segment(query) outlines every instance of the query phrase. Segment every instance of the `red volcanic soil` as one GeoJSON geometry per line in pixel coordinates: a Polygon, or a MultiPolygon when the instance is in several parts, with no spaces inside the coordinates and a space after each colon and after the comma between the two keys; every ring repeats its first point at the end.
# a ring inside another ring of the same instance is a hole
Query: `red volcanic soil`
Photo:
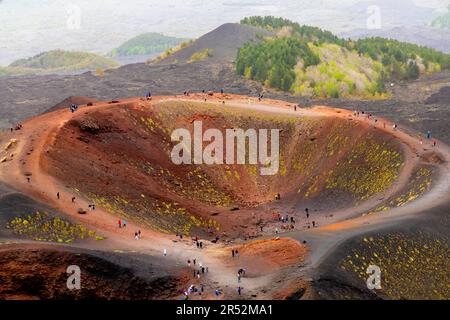
{"type": "Polygon", "coordinates": [[[266,281],[269,285],[258,298],[263,299],[271,298],[280,300],[289,299],[297,300],[303,297],[306,293],[308,289],[308,283],[298,273],[299,268],[303,265],[308,254],[308,248],[297,241],[289,238],[275,238],[267,239],[255,240],[211,251],[217,256],[223,266],[229,270],[234,271],[235,279],[239,269],[245,269],[245,273],[242,277],[242,285],[247,291],[248,280],[261,281],[266,281]],[[237,250],[238,255],[234,257],[232,255],[232,250],[237,250]],[[271,294],[267,294],[268,290],[271,294]]]}
{"type": "MultiPolygon", "coordinates": [[[[300,267],[307,259],[318,262],[334,239],[352,234],[352,230],[371,223],[388,221],[391,211],[350,220],[342,225],[332,223],[360,216],[383,204],[388,200],[408,193],[408,182],[413,172],[425,165],[445,166],[448,162],[448,155],[431,149],[400,130],[392,131],[390,123],[382,119],[376,129],[371,121],[353,116],[350,112],[321,107],[294,111],[293,105],[280,101],[266,100],[262,102],[244,96],[195,94],[188,97],[158,97],[148,100],[138,98],[115,102],[98,102],[91,106],[82,106],[73,114],[67,108],[45,114],[25,122],[22,130],[4,133],[1,139],[2,147],[15,139],[0,155],[5,161],[0,164],[0,180],[36,200],[43,202],[103,235],[107,239],[89,244],[97,250],[112,251],[116,248],[162,255],[163,249],[169,249],[168,266],[178,265],[196,257],[211,268],[206,282],[213,287],[227,287],[226,297],[235,297],[235,289],[229,286],[236,281],[237,267],[249,269],[244,281],[246,297],[273,297],[298,299],[307,293],[300,267]],[[276,176],[259,176],[260,165],[175,165],[169,157],[173,144],[169,136],[175,128],[185,128],[192,131],[194,120],[202,120],[204,128],[217,128],[222,131],[231,128],[280,128],[280,171],[276,176]],[[297,232],[290,235],[300,239],[307,234],[319,240],[309,250],[295,240],[261,240],[233,246],[241,252],[239,259],[232,259],[230,241],[268,234],[273,236],[276,227],[281,232],[288,228],[297,232]],[[204,250],[196,248],[189,236],[199,236],[205,246],[204,250]],[[283,223],[278,220],[278,213],[295,218],[295,223],[283,223]],[[117,220],[127,218],[127,228],[118,228],[117,220]],[[135,242],[133,233],[142,229],[143,239],[135,242]],[[174,232],[183,233],[184,240],[175,240],[174,232]],[[311,218],[305,218],[304,207],[310,207],[311,218]],[[96,211],[88,210],[88,203],[97,206],[96,211]],[[219,245],[212,242],[216,235],[220,236],[219,245]],[[78,208],[86,209],[86,214],[77,214],[78,208]],[[312,228],[312,218],[321,228],[312,228]],[[276,192],[281,194],[281,200],[274,200],[276,192]],[[272,281],[283,281],[274,287],[272,281]],[[58,191],[62,199],[55,198],[58,191]]],[[[70,262],[71,254],[25,251],[5,254],[4,266],[20,273],[30,267],[24,261],[30,256],[43,273],[49,273],[52,279],[59,279],[61,270],[56,264],[54,274],[43,266],[47,260],[70,262]]],[[[438,191],[426,193],[420,207],[427,208],[448,188],[447,179],[440,179],[438,191]]],[[[6,296],[18,292],[21,296],[33,298],[41,295],[14,287],[13,273],[4,272],[8,283],[6,296]]],[[[109,297],[128,298],[108,289],[109,297]]],[[[98,281],[93,270],[89,276],[93,283],[98,281]]],[[[169,297],[163,288],[157,297],[169,297]]],[[[86,258],[85,263],[94,266],[96,262],[86,258]]],[[[176,287],[184,281],[176,275],[176,287]]],[[[411,208],[406,206],[402,210],[407,215],[411,208]]],[[[109,288],[114,285],[104,282],[104,287],[109,288]]],[[[116,272],[110,267],[106,273],[116,272]]],[[[52,296],[48,292],[41,297],[52,296]]]]}
{"type": "MultiPolygon", "coordinates": [[[[298,241],[288,238],[275,238],[277,239],[256,240],[237,246],[232,247],[232,249],[238,250],[238,258],[232,260],[237,266],[246,267],[248,268],[247,275],[250,276],[266,274],[276,271],[281,268],[300,263],[304,260],[308,252],[307,248],[299,243],[298,241]]],[[[229,256],[231,256],[231,249],[227,249],[229,251],[229,256]]]]}
{"type": "MultiPolygon", "coordinates": [[[[335,191],[328,188],[329,176],[340,161],[353,157],[351,152],[354,145],[369,139],[394,150],[400,149],[392,138],[378,133],[367,124],[324,115],[304,110],[297,113],[297,118],[271,114],[267,106],[260,107],[268,109],[258,113],[244,109],[247,105],[244,98],[222,95],[226,107],[218,101],[204,102],[196,95],[183,98],[160,98],[150,101],[135,100],[83,108],[61,125],[46,146],[46,151],[40,159],[40,165],[43,170],[83,197],[115,214],[159,231],[175,233],[205,234],[209,225],[214,232],[243,237],[256,235],[256,224],[271,222],[274,211],[286,211],[273,202],[275,194],[280,193],[283,197],[283,207],[291,211],[313,200],[317,203],[316,210],[347,207],[360,199],[344,191],[335,191]],[[261,176],[259,172],[260,166],[236,165],[175,165],[170,158],[170,152],[175,143],[170,142],[170,133],[177,128],[187,128],[192,131],[195,120],[202,120],[203,129],[216,128],[223,130],[230,128],[281,128],[281,165],[279,174],[272,176],[261,176]],[[240,211],[229,211],[236,206],[240,211]],[[334,141],[339,134],[343,139],[334,141]],[[253,213],[258,209],[258,217],[253,213]]],[[[287,103],[269,101],[275,106],[291,108],[287,103]]]]}

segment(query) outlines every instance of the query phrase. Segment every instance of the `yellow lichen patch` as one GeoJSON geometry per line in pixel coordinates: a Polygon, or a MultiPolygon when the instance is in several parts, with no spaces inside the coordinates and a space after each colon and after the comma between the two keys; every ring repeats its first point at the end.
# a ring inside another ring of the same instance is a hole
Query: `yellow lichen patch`
{"type": "MultiPolygon", "coordinates": [[[[149,162],[145,166],[145,170],[147,174],[155,178],[168,189],[178,194],[181,194],[190,199],[202,201],[201,202],[217,206],[227,206],[231,203],[231,199],[229,195],[219,189],[214,183],[208,174],[202,170],[202,166],[195,167],[187,172],[184,176],[178,176],[176,175],[166,168],[153,166],[149,162]]],[[[239,174],[236,171],[234,175],[236,179],[240,178],[239,174]]],[[[224,170],[218,166],[218,170],[224,170]]]]}
{"type": "Polygon", "coordinates": [[[152,219],[156,222],[154,225],[157,230],[167,233],[173,233],[178,232],[187,235],[191,235],[195,229],[205,229],[209,227],[215,231],[219,231],[220,228],[218,223],[214,220],[206,220],[200,217],[197,217],[184,208],[174,204],[166,202],[155,202],[153,205],[153,215],[152,219]]]}
{"type": "Polygon", "coordinates": [[[385,142],[379,142],[373,137],[369,137],[354,146],[346,158],[339,161],[335,169],[331,172],[327,178],[326,189],[338,189],[349,192],[353,195],[363,200],[388,189],[398,176],[400,168],[403,163],[401,154],[390,146],[385,142]]]}
{"type": "Polygon", "coordinates": [[[338,122],[333,125],[330,132],[327,136],[326,155],[327,157],[331,157],[335,156],[345,149],[349,142],[350,141],[349,130],[351,126],[344,122],[338,122]]]}
{"type": "Polygon", "coordinates": [[[127,200],[119,196],[101,196],[90,194],[90,197],[98,207],[102,207],[112,214],[117,215],[122,218],[126,218],[140,225],[146,226],[151,229],[165,233],[173,233],[178,232],[187,235],[192,234],[195,229],[206,229],[209,227],[214,231],[219,231],[220,227],[218,223],[214,220],[206,220],[191,213],[185,208],[174,203],[152,199],[150,197],[139,195],[139,199],[127,200]]]}
{"type": "Polygon", "coordinates": [[[416,171],[412,179],[408,183],[408,187],[407,191],[402,194],[398,196],[393,197],[387,201],[387,203],[380,206],[368,214],[373,214],[379,212],[386,211],[392,208],[405,206],[407,204],[415,200],[425,193],[430,188],[432,181],[431,176],[432,172],[429,168],[422,167],[416,171]]]}
{"type": "Polygon", "coordinates": [[[340,265],[341,269],[353,273],[365,283],[368,276],[366,272],[369,265],[377,265],[381,270],[381,293],[392,299],[448,299],[450,291],[448,279],[450,279],[450,259],[448,241],[442,238],[434,238],[421,233],[413,236],[401,233],[394,233],[383,236],[366,237],[343,261],[340,265]]]}
{"type": "Polygon", "coordinates": [[[38,212],[21,217],[16,217],[8,222],[7,227],[17,235],[39,241],[66,243],[71,243],[76,240],[82,240],[86,238],[91,238],[95,237],[96,240],[101,240],[105,238],[99,236],[95,236],[95,232],[80,224],[73,224],[59,217],[52,217],[49,213],[36,211],[38,212]]]}

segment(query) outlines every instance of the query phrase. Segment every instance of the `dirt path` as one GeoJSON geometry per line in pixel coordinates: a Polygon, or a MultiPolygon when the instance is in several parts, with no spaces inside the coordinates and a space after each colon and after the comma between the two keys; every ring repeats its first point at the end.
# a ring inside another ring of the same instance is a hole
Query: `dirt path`
{"type": "MultiPolygon", "coordinates": [[[[24,123],[22,130],[4,134],[2,142],[6,142],[13,138],[19,140],[9,153],[14,153],[13,160],[0,164],[0,180],[38,201],[46,204],[67,215],[73,220],[84,224],[101,235],[106,236],[107,240],[87,244],[86,248],[98,250],[110,250],[135,251],[155,255],[162,255],[165,248],[168,252],[168,259],[173,263],[181,265],[194,258],[209,267],[211,282],[218,287],[237,286],[236,271],[223,266],[217,254],[219,246],[208,243],[204,250],[197,249],[190,239],[174,242],[174,236],[159,233],[143,228],[127,220],[127,228],[118,228],[118,218],[99,207],[83,216],[77,213],[78,208],[88,209],[89,199],[79,198],[74,191],[68,188],[42,170],[40,163],[41,155],[47,151],[47,145],[51,145],[62,126],[80,112],[90,112],[111,106],[107,103],[96,103],[94,107],[81,106],[76,113],[71,113],[67,110],[61,110],[34,118],[24,123]],[[134,233],[140,229],[143,235],[141,240],[134,240],[134,233]],[[26,178],[26,173],[32,173],[30,184],[26,178]],[[55,196],[60,192],[60,200],[55,196]],[[75,196],[75,203],[70,199],[75,196]]],[[[307,238],[311,240],[311,253],[309,260],[311,266],[317,265],[332,249],[336,244],[352,236],[397,220],[406,218],[411,215],[437,205],[448,198],[450,186],[450,151],[448,147],[440,143],[438,150],[439,156],[446,162],[439,166],[439,178],[428,193],[410,205],[375,215],[359,217],[341,222],[337,221],[359,215],[377,204],[369,201],[357,207],[334,213],[334,220],[326,221],[336,223],[306,232],[296,232],[283,235],[299,240],[307,238]]],[[[207,103],[216,103],[219,107],[238,108],[296,116],[352,117],[352,112],[321,107],[293,110],[293,104],[270,100],[260,102],[255,99],[245,99],[237,95],[232,99],[227,99],[224,106],[220,98],[208,98],[207,103]]],[[[405,186],[415,165],[420,162],[420,156],[426,153],[417,140],[401,130],[392,130],[390,122],[380,119],[379,123],[386,122],[386,128],[378,128],[405,142],[405,164],[395,185],[384,194],[382,198],[387,198],[405,186]]],[[[242,285],[247,293],[263,288],[270,288],[273,276],[244,279],[242,285]]],[[[176,100],[191,101],[203,101],[204,95],[195,95],[191,97],[155,97],[152,102],[176,100]]],[[[121,104],[142,102],[139,97],[120,101],[121,104]]],[[[353,117],[354,121],[365,123],[365,119],[353,117]]]]}
{"type": "Polygon", "coordinates": [[[423,145],[419,140],[406,133],[407,129],[401,128],[394,130],[392,128],[392,122],[386,121],[386,128],[378,128],[394,136],[406,144],[410,151],[406,154],[408,163],[403,170],[408,174],[402,174],[398,180],[396,189],[405,184],[413,166],[422,162],[421,157],[433,151],[437,154],[443,162],[435,165],[438,170],[438,173],[430,190],[417,199],[401,207],[396,207],[386,211],[364,216],[358,215],[351,219],[329,224],[316,229],[300,232],[289,233],[282,236],[292,237],[298,240],[306,240],[312,247],[311,254],[308,259],[308,264],[311,270],[316,267],[332,253],[334,249],[346,240],[365,233],[382,229],[397,224],[406,219],[410,219],[419,214],[426,212],[427,210],[448,202],[450,198],[450,148],[443,143],[439,143],[437,148],[433,147],[430,142],[423,141],[423,145]]]}

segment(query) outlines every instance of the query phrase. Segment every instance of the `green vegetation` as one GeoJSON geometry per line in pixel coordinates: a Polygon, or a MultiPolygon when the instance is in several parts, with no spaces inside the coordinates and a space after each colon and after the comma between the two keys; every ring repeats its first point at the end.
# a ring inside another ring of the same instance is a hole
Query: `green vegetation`
{"type": "Polygon", "coordinates": [[[0,75],[34,74],[41,73],[56,73],[75,72],[87,70],[106,69],[117,67],[118,63],[106,57],[91,53],[72,51],[54,50],[39,54],[30,58],[18,60],[12,63],[7,67],[0,68],[0,75]]]}
{"type": "Polygon", "coordinates": [[[108,55],[112,57],[119,56],[141,55],[145,55],[164,52],[166,50],[177,46],[181,43],[187,39],[185,39],[167,36],[157,33],[144,33],[133,38],[125,42],[120,46],[112,50],[108,55]]]}
{"type": "Polygon", "coordinates": [[[365,55],[373,59],[381,62],[387,74],[397,79],[416,79],[421,73],[434,72],[443,69],[450,69],[450,55],[445,54],[429,48],[393,40],[376,37],[376,38],[361,39],[351,44],[358,53],[365,55]]]}
{"type": "Polygon", "coordinates": [[[249,17],[245,18],[240,21],[241,24],[245,24],[267,29],[273,32],[278,32],[283,29],[288,29],[292,35],[303,39],[308,41],[315,42],[315,44],[328,43],[333,43],[341,45],[345,45],[345,40],[339,38],[333,34],[329,31],[323,30],[317,27],[307,26],[296,23],[289,20],[277,17],[269,16],[262,17],[258,16],[253,17],[249,17]]]}
{"type": "Polygon", "coordinates": [[[430,25],[435,28],[442,29],[450,29],[450,5],[447,13],[437,18],[433,21],[432,21],[430,25]]]}
{"type": "Polygon", "coordinates": [[[320,63],[316,65],[305,68],[303,64],[299,63],[295,66],[294,71],[296,76],[293,84],[290,90],[296,95],[323,98],[331,97],[333,98],[357,96],[364,98],[384,98],[384,86],[382,80],[382,67],[381,63],[360,55],[347,49],[335,44],[324,44],[317,46],[310,44],[311,49],[319,58],[320,63]]]}
{"type": "Polygon", "coordinates": [[[192,62],[201,61],[205,59],[213,56],[213,52],[212,49],[208,48],[205,49],[199,52],[193,53],[189,61],[190,62],[192,62]]]}
{"type": "Polygon", "coordinates": [[[380,38],[372,38],[355,41],[341,39],[328,32],[315,27],[303,26],[285,19],[268,16],[269,17],[251,17],[243,19],[240,23],[265,28],[277,34],[276,36],[263,39],[258,43],[249,42],[240,48],[236,61],[236,69],[237,73],[249,79],[256,80],[267,86],[296,94],[318,98],[358,97],[367,98],[383,98],[387,96],[384,82],[392,79],[405,80],[418,78],[422,74],[431,73],[445,69],[450,69],[450,56],[435,50],[408,43],[380,38]]]}
{"type": "Polygon", "coordinates": [[[183,42],[177,46],[166,50],[160,55],[156,58],[155,57],[154,61],[160,61],[164,59],[185,48],[192,44],[194,40],[189,40],[184,42],[183,42]]]}
{"type": "Polygon", "coordinates": [[[303,59],[305,68],[306,66],[318,64],[320,60],[316,54],[310,49],[306,43],[297,38],[291,37],[289,38],[280,38],[268,39],[259,44],[248,43],[239,50],[238,58],[236,62],[236,67],[239,74],[244,75],[249,79],[257,80],[266,84],[272,87],[288,91],[295,80],[295,74],[293,69],[299,59],[303,59]]]}

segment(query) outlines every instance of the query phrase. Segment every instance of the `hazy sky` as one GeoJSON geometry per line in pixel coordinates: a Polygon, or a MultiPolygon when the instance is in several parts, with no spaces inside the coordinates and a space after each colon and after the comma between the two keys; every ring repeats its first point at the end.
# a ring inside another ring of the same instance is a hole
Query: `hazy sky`
{"type": "Polygon", "coordinates": [[[226,22],[237,22],[243,17],[253,15],[269,15],[282,16],[299,22],[323,27],[335,32],[364,27],[367,19],[367,8],[372,4],[379,4],[385,26],[411,24],[421,25],[441,12],[450,2],[446,0],[228,0],[67,0],[0,0],[0,65],[6,65],[14,60],[57,48],[69,50],[82,50],[100,53],[105,53],[130,38],[144,32],[152,31],[180,37],[197,37],[226,22]]]}

